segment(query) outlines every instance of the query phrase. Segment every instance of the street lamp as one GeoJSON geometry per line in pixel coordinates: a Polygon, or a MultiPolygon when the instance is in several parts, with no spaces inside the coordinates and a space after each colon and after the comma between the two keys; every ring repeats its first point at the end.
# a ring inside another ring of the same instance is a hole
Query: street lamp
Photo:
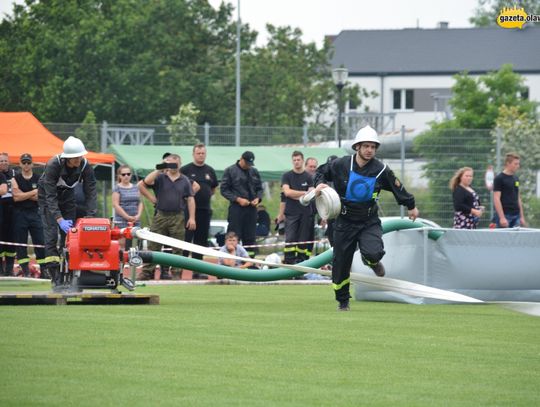
{"type": "Polygon", "coordinates": [[[341,126],[342,118],[341,120],[342,112],[342,90],[346,83],[348,75],[348,70],[345,68],[336,68],[332,70],[332,75],[334,83],[338,90],[338,113],[337,126],[338,142],[338,146],[341,147],[341,126]]]}

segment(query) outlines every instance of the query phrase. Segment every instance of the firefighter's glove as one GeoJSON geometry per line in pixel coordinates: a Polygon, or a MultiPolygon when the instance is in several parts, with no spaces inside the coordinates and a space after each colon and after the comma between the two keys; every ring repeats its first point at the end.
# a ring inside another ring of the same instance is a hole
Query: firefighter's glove
{"type": "Polygon", "coordinates": [[[73,221],[71,220],[59,219],[61,220],[58,220],[59,227],[67,234],[69,230],[73,225],[73,221]]]}

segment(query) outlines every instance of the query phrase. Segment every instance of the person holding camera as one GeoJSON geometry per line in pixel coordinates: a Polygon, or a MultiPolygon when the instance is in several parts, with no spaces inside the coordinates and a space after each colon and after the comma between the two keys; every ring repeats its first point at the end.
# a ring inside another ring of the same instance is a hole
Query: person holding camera
{"type": "MultiPolygon", "coordinates": [[[[146,176],[143,181],[139,184],[139,188],[145,196],[151,195],[147,189],[151,187],[154,191],[154,197],[150,200],[156,205],[156,210],[150,230],[155,233],[183,240],[185,236],[185,229],[192,230],[196,229],[194,193],[189,179],[180,172],[181,158],[176,154],[171,154],[164,158],[164,162],[156,165],[156,169],[146,176]],[[184,214],[187,206],[188,219],[185,223],[184,214]]],[[[153,264],[144,264],[141,280],[148,280],[153,279],[153,264]]],[[[148,241],[148,251],[158,251],[162,248],[158,243],[148,241]]],[[[181,270],[171,270],[176,278],[181,278],[181,270]]],[[[172,253],[179,255],[183,253],[181,249],[173,248],[172,253]]]]}

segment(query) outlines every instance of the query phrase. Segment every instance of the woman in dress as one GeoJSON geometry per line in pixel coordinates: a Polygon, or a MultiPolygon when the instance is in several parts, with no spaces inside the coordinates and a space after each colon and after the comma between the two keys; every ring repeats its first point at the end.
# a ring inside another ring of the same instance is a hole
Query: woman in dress
{"type": "Polygon", "coordinates": [[[469,167],[463,167],[456,171],[450,182],[450,188],[453,192],[454,218],[453,228],[458,229],[476,229],[479,219],[483,213],[483,207],[480,206],[480,201],[478,196],[471,186],[473,178],[473,169],[469,167]]]}
{"type": "MultiPolygon", "coordinates": [[[[117,170],[117,183],[113,190],[112,197],[112,201],[115,212],[114,221],[114,225],[121,228],[127,227],[129,222],[133,226],[140,226],[140,219],[143,209],[143,204],[140,198],[139,190],[136,184],[131,183],[132,172],[130,167],[126,165],[121,165],[117,170]]],[[[125,241],[125,249],[129,249],[132,244],[131,238],[125,241]]]]}

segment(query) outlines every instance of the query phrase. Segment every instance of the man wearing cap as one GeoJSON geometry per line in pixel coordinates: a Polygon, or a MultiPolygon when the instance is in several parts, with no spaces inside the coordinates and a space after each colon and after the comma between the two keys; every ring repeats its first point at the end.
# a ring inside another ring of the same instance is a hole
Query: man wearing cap
{"type": "Polygon", "coordinates": [[[377,276],[382,277],[386,274],[381,260],[385,253],[382,237],[382,228],[378,213],[377,203],[381,189],[392,192],[398,204],[406,206],[408,210],[408,215],[413,221],[419,215],[415,203],[414,196],[407,192],[399,180],[388,166],[375,158],[376,151],[380,144],[376,131],[369,126],[359,130],[352,145],[355,154],[335,159],[326,165],[318,168],[315,182],[317,195],[330,182],[334,182],[334,187],[340,198],[342,209],[335,222],[334,234],[332,280],[336,299],[339,303],[338,310],[349,311],[350,270],[355,251],[359,247],[363,262],[374,271],[377,276]]]}
{"type": "MultiPolygon", "coordinates": [[[[228,227],[227,231],[234,231],[242,242],[242,246],[254,245],[256,237],[257,206],[262,200],[263,191],[261,179],[258,170],[253,167],[255,158],[254,154],[250,151],[245,151],[237,162],[233,165],[226,168],[223,175],[220,189],[222,196],[230,202],[228,214],[228,227]]],[[[247,252],[253,255],[252,249],[247,252]]]]}
{"type": "MultiPolygon", "coordinates": [[[[28,152],[20,156],[21,172],[15,175],[12,181],[12,187],[14,203],[15,233],[15,238],[17,243],[26,244],[28,240],[28,234],[30,234],[33,244],[43,246],[44,242],[44,236],[43,225],[40,218],[38,208],[38,186],[39,176],[33,172],[33,166],[32,157],[28,152]]],[[[17,246],[16,249],[18,262],[25,277],[30,276],[28,251],[26,246],[17,246]]],[[[43,247],[35,247],[34,252],[35,252],[37,264],[42,265],[45,260],[45,252],[43,247]]]]}
{"type": "Polygon", "coordinates": [[[63,282],[63,277],[60,273],[60,263],[61,259],[60,252],[57,246],[58,242],[58,229],[60,229],[62,246],[64,245],[65,235],[74,224],[76,217],[76,202],[74,188],[82,182],[88,217],[96,216],[97,206],[96,182],[93,168],[83,156],[88,153],[80,139],[70,136],[64,143],[62,153],[53,157],[47,162],[44,172],[38,181],[38,200],[41,219],[44,227],[45,255],[45,267],[50,275],[53,283],[53,288],[61,286],[63,282]]]}

